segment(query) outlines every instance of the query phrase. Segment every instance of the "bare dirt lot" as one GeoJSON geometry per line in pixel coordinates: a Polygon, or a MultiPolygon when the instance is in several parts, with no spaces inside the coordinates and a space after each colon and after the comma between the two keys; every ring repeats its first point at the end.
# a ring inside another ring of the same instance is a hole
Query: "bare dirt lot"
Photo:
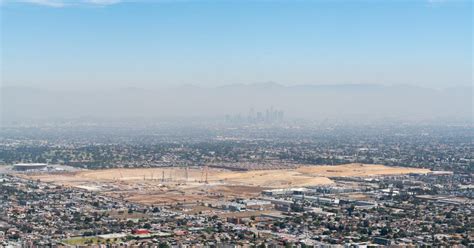
{"type": "Polygon", "coordinates": [[[263,170],[238,172],[219,169],[187,168],[149,168],[92,170],[54,174],[21,174],[21,176],[67,186],[78,187],[86,190],[97,191],[112,196],[146,204],[171,204],[228,199],[238,197],[249,197],[258,196],[263,189],[274,188],[283,188],[330,184],[334,182],[327,177],[370,177],[384,175],[392,175],[412,173],[426,173],[430,170],[423,169],[400,167],[389,167],[381,165],[348,164],[335,166],[301,166],[297,169],[275,170],[263,170]]]}
{"type": "Polygon", "coordinates": [[[296,169],[296,171],[308,175],[316,176],[335,177],[369,177],[385,175],[396,175],[414,173],[427,173],[431,170],[425,169],[414,168],[404,167],[391,167],[383,165],[361,164],[355,164],[350,164],[335,166],[307,166],[301,167],[296,169]]]}

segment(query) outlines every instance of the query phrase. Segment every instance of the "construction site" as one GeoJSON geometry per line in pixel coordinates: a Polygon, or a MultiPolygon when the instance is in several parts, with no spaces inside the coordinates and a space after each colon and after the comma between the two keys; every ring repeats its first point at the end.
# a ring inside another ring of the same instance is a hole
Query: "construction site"
{"type": "Polygon", "coordinates": [[[348,164],[336,166],[300,166],[296,168],[276,170],[233,171],[222,169],[211,168],[207,166],[199,167],[173,167],[151,168],[121,169],[87,170],[75,172],[68,172],[51,174],[45,173],[35,173],[21,174],[21,176],[65,186],[69,186],[97,192],[122,199],[138,203],[163,205],[202,202],[217,200],[227,200],[239,197],[248,198],[259,196],[262,190],[269,189],[316,186],[334,184],[330,177],[373,177],[385,175],[395,175],[413,173],[428,173],[430,170],[404,167],[389,167],[382,165],[348,164]]]}

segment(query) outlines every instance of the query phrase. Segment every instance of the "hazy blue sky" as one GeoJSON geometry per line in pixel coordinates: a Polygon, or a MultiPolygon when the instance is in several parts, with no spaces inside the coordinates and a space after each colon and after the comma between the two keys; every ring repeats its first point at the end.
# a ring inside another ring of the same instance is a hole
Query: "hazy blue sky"
{"type": "Polygon", "coordinates": [[[21,2],[3,0],[1,4],[1,56],[2,82],[4,86],[22,85],[52,88],[113,87],[127,87],[131,86],[147,88],[186,84],[213,86],[238,83],[276,82],[287,85],[306,84],[371,83],[390,84],[410,84],[433,87],[447,87],[457,85],[472,85],[472,31],[472,1],[244,1],[135,1],[93,0],[85,1],[35,0],[21,2]]]}

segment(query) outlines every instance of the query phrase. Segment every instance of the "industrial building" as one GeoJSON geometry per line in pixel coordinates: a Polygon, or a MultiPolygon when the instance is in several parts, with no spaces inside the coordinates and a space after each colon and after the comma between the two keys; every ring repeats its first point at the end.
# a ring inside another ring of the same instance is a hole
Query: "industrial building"
{"type": "Polygon", "coordinates": [[[37,170],[41,170],[47,168],[48,165],[44,163],[19,163],[13,165],[13,169],[19,171],[24,171],[37,170]]]}

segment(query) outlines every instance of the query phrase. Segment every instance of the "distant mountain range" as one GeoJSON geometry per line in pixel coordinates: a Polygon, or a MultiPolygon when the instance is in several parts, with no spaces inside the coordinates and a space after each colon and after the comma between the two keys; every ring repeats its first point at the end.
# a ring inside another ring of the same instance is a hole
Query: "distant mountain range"
{"type": "Polygon", "coordinates": [[[313,120],[333,119],[356,120],[389,119],[409,120],[457,119],[470,120],[473,113],[472,88],[468,87],[451,88],[440,90],[404,85],[387,86],[366,84],[285,86],[275,83],[264,83],[260,84],[239,84],[210,88],[189,85],[172,88],[153,90],[137,88],[127,88],[104,90],[85,90],[75,91],[11,87],[1,88],[1,114],[3,122],[31,119],[80,118],[96,117],[103,118],[164,118],[187,117],[222,117],[227,114],[247,114],[250,109],[263,110],[272,106],[283,110],[287,118],[301,118],[313,120]]]}

